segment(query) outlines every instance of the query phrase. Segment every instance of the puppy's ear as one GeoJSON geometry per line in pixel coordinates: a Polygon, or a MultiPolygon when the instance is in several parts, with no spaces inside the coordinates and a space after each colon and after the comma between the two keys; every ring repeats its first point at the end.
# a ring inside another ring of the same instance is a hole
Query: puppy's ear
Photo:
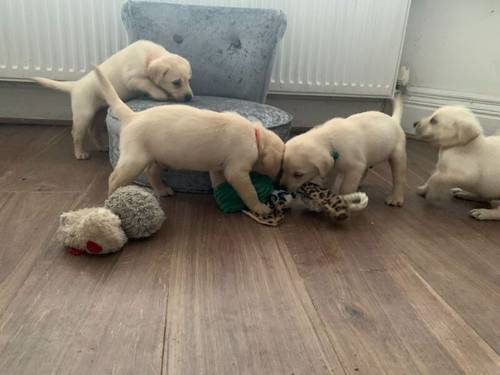
{"type": "Polygon", "coordinates": [[[334,166],[334,158],[327,152],[321,152],[319,153],[315,153],[315,154],[312,161],[315,166],[318,170],[321,178],[325,178],[326,176],[329,172],[334,166]]]}
{"type": "Polygon", "coordinates": [[[482,130],[479,124],[480,123],[468,121],[460,120],[453,124],[457,131],[456,136],[457,140],[457,144],[466,144],[471,141],[482,133],[482,130]]]}
{"type": "Polygon", "coordinates": [[[151,80],[157,85],[159,85],[162,79],[168,71],[170,67],[169,66],[169,65],[165,60],[157,58],[158,59],[155,59],[149,64],[147,68],[148,74],[151,80]]]}

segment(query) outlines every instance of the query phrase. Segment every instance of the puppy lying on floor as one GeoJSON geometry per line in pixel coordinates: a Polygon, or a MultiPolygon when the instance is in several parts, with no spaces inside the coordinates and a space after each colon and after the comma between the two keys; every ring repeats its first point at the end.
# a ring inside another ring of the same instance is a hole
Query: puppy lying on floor
{"type": "MultiPolygon", "coordinates": [[[[127,100],[139,93],[145,93],[157,100],[167,100],[169,96],[178,101],[189,101],[193,97],[189,82],[191,78],[191,67],[187,60],[178,55],[170,53],[161,46],[149,41],[137,41],[128,46],[110,57],[100,65],[101,70],[110,80],[123,100],[127,100]]],[[[84,149],[83,143],[86,134],[98,109],[106,105],[102,97],[100,89],[94,73],[90,72],[78,81],[61,82],[39,77],[32,78],[42,85],[50,88],[70,93],[73,122],[72,132],[74,147],[74,154],[77,159],[88,159],[89,155],[84,149]]],[[[96,144],[100,146],[93,131],[90,132],[96,144]]]]}
{"type": "Polygon", "coordinates": [[[222,171],[223,175],[234,188],[249,209],[260,214],[270,213],[270,208],[260,202],[249,176],[251,170],[274,178],[278,175],[284,150],[284,142],[274,133],[264,128],[261,123],[250,121],[235,113],[220,113],[195,108],[184,105],[167,105],[155,107],[139,112],[133,112],[119,97],[111,84],[97,66],[95,72],[101,85],[107,103],[122,122],[123,126],[120,137],[120,156],[117,164],[109,179],[109,195],[119,187],[129,184],[144,170],[153,188],[161,195],[172,195],[172,188],[163,185],[160,176],[162,166],[167,168],[202,171],[222,171]]]}
{"type": "Polygon", "coordinates": [[[494,209],[474,209],[470,211],[470,215],[479,220],[500,220],[500,208],[495,200],[500,201],[500,136],[493,136],[485,137],[479,122],[472,112],[466,108],[457,106],[446,106],[438,109],[430,116],[415,123],[416,133],[419,138],[439,146],[439,158],[435,170],[426,183],[418,188],[417,193],[429,199],[437,199],[447,196],[450,192],[457,198],[468,200],[490,202],[494,209]]]}
{"type": "Polygon", "coordinates": [[[294,137],[286,143],[283,165],[283,174],[281,183],[293,191],[305,183],[314,179],[318,176],[322,177],[324,187],[333,189],[337,173],[343,176],[339,191],[341,195],[353,193],[357,191],[369,168],[381,162],[388,160],[390,164],[392,173],[393,187],[391,195],[385,200],[386,204],[393,206],[402,206],[404,201],[404,191],[406,168],[406,142],[405,135],[400,125],[402,110],[401,98],[397,96],[393,102],[393,113],[392,117],[380,112],[372,111],[356,114],[346,118],[335,118],[301,135],[294,137]],[[338,160],[334,161],[335,152],[339,155],[338,160]]]}

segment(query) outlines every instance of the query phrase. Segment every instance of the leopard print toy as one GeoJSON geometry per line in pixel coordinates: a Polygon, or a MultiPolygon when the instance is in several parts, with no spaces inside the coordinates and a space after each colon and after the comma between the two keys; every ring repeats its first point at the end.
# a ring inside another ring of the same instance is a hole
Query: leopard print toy
{"type": "Polygon", "coordinates": [[[270,214],[264,215],[259,215],[250,211],[242,211],[247,215],[262,224],[270,226],[277,226],[284,220],[284,210],[289,207],[294,200],[299,202],[309,210],[319,212],[325,212],[332,218],[336,220],[344,220],[349,217],[351,211],[359,211],[365,208],[368,203],[368,198],[366,194],[360,192],[344,195],[337,195],[332,192],[313,183],[307,183],[302,186],[295,195],[283,190],[274,191],[270,196],[267,204],[272,210],[270,214]]]}
{"type": "Polygon", "coordinates": [[[364,209],[368,203],[368,198],[366,194],[360,192],[344,195],[338,195],[325,188],[313,183],[307,183],[300,188],[298,192],[303,205],[311,211],[321,212],[325,212],[332,218],[338,220],[344,220],[349,217],[351,211],[358,211],[364,209]]]}
{"type": "Polygon", "coordinates": [[[243,210],[242,212],[256,221],[261,224],[269,226],[278,226],[284,219],[284,210],[289,207],[294,198],[294,194],[288,192],[284,190],[274,190],[270,195],[266,204],[271,208],[271,213],[264,215],[260,215],[248,210],[243,210]]]}

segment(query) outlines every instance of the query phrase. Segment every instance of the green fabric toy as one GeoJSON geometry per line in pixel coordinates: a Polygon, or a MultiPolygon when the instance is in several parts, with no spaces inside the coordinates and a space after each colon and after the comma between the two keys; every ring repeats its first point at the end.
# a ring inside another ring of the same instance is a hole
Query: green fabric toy
{"type": "MultiPolygon", "coordinates": [[[[233,213],[248,209],[232,186],[227,181],[214,188],[214,197],[219,208],[225,213],[233,213]]],[[[259,199],[261,202],[266,203],[270,195],[275,189],[271,178],[251,171],[250,175],[251,181],[255,188],[259,199]]]]}
{"type": "MultiPolygon", "coordinates": [[[[225,213],[233,213],[248,209],[235,190],[228,182],[225,182],[214,188],[214,197],[219,208],[225,213]]],[[[250,175],[251,181],[255,188],[259,199],[263,203],[267,203],[270,195],[277,187],[274,186],[271,178],[259,174],[255,172],[251,172],[250,175]]],[[[340,156],[337,151],[333,150],[330,154],[334,160],[338,160],[340,156]]]]}

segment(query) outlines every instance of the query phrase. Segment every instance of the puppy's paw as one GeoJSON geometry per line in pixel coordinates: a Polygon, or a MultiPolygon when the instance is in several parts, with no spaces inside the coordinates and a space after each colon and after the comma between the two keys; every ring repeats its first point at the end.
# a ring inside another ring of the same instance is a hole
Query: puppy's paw
{"type": "Polygon", "coordinates": [[[266,205],[262,203],[260,203],[251,208],[252,211],[260,215],[266,215],[270,213],[271,213],[271,208],[266,205]]]}
{"type": "Polygon", "coordinates": [[[500,220],[500,213],[498,210],[486,209],[473,209],[469,211],[469,215],[474,218],[478,220],[500,220]]]}
{"type": "Polygon", "coordinates": [[[150,94],[151,98],[158,101],[164,101],[168,100],[168,94],[162,91],[158,91],[150,94]]]}
{"type": "Polygon", "coordinates": [[[90,159],[90,154],[88,152],[82,151],[75,151],[75,158],[79,160],[86,160],[90,159]]]}
{"type": "Polygon", "coordinates": [[[163,187],[157,191],[158,195],[162,196],[160,197],[173,196],[174,194],[174,192],[172,188],[168,186],[165,186],[163,187]]]}
{"type": "Polygon", "coordinates": [[[402,195],[392,194],[385,199],[385,204],[391,206],[398,207],[402,207],[404,203],[404,198],[402,195]]]}
{"type": "Polygon", "coordinates": [[[450,191],[453,197],[457,198],[458,199],[463,199],[467,194],[465,191],[459,188],[452,188],[450,191]]]}
{"type": "Polygon", "coordinates": [[[424,185],[417,187],[416,191],[417,195],[421,196],[425,198],[427,193],[427,187],[424,185]]]}

